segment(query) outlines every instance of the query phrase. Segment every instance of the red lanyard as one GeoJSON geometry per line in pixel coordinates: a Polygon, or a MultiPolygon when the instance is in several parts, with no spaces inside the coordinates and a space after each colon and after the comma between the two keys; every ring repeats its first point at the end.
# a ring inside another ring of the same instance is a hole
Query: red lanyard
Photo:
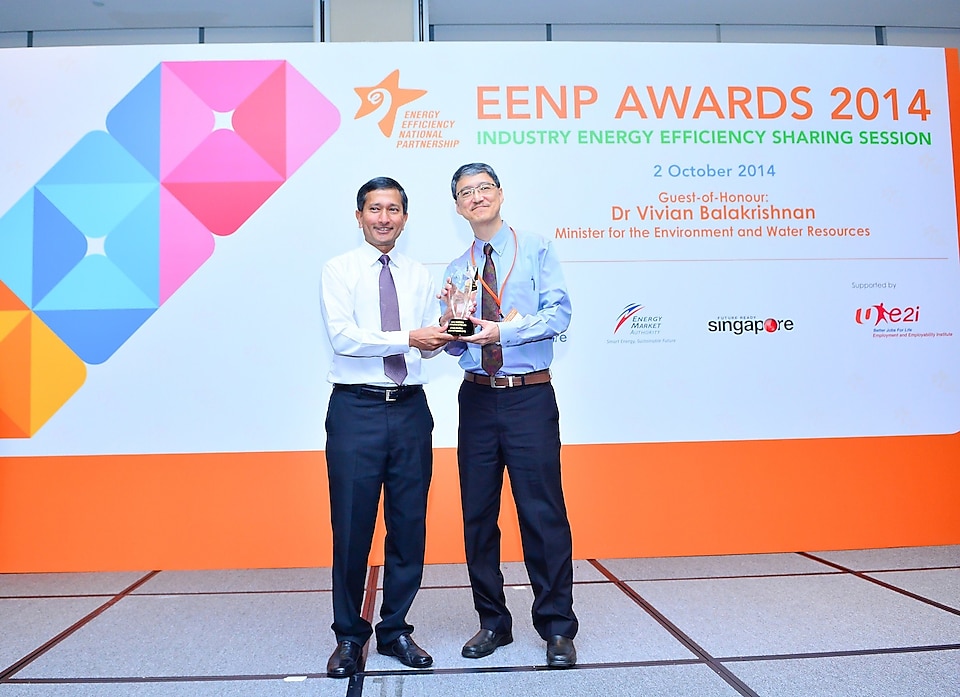
{"type": "MultiPolygon", "coordinates": [[[[505,287],[514,267],[519,250],[518,242],[516,233],[512,227],[510,227],[514,239],[515,247],[515,252],[513,260],[506,276],[500,286],[500,293],[495,293],[482,278],[482,270],[481,273],[481,283],[485,291],[492,296],[497,306],[500,316],[503,316],[501,305],[505,287]]],[[[476,267],[474,251],[475,244],[472,244],[470,249],[471,259],[471,266],[476,267]]]]}

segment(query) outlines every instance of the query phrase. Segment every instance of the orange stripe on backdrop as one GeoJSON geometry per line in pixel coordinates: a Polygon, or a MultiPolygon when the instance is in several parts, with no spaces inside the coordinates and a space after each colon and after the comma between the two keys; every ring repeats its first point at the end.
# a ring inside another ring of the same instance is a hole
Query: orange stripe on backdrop
{"type": "MultiPolygon", "coordinates": [[[[958,214],[960,214],[960,50],[953,48],[945,50],[946,71],[952,142],[953,147],[954,177],[958,214]]],[[[958,227],[958,237],[960,237],[960,227],[958,227]]]]}
{"type": "MultiPolygon", "coordinates": [[[[571,446],[564,448],[564,478],[577,558],[693,555],[859,548],[960,543],[960,435],[861,439],[571,446]]],[[[329,513],[323,452],[12,458],[0,459],[0,572],[233,568],[325,566],[330,563],[329,513]]],[[[432,563],[463,561],[455,451],[437,450],[428,524],[428,561],[432,563]]],[[[512,501],[506,497],[504,516],[504,560],[518,560],[521,556],[512,501]]],[[[378,533],[372,562],[381,562],[382,530],[378,533]]]]}

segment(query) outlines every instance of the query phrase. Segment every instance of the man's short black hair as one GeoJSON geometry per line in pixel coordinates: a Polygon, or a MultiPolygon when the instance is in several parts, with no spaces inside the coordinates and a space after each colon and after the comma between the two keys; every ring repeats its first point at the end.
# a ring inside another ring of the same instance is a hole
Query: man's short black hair
{"type": "Polygon", "coordinates": [[[402,204],[403,213],[407,215],[408,203],[408,198],[404,189],[397,181],[389,177],[377,177],[370,180],[360,187],[357,194],[357,210],[362,212],[364,207],[366,196],[372,191],[390,189],[395,189],[400,193],[402,204]]]}

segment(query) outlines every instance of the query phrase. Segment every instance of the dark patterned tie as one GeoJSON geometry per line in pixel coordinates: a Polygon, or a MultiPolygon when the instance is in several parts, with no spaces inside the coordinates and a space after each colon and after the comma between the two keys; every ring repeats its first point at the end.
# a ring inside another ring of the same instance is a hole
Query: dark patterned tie
{"type": "MultiPolygon", "coordinates": [[[[482,295],[481,308],[481,319],[500,321],[500,310],[495,296],[498,292],[498,286],[495,266],[492,257],[493,246],[486,242],[483,249],[485,261],[482,273],[482,278],[486,287],[482,295]]],[[[483,345],[481,349],[481,366],[489,375],[494,376],[503,365],[502,348],[499,343],[483,345]]]]}
{"type": "MultiPolygon", "coordinates": [[[[381,329],[385,331],[400,329],[399,308],[395,284],[389,268],[389,256],[385,254],[380,257],[382,267],[379,278],[381,329]]],[[[399,385],[403,383],[407,373],[404,357],[401,353],[383,357],[385,375],[399,385]]]]}

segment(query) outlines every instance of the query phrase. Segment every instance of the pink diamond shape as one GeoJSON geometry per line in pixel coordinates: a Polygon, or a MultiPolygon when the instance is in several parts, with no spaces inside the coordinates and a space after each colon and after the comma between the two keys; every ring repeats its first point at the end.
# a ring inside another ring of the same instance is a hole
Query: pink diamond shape
{"type": "Polygon", "coordinates": [[[163,111],[162,133],[177,134],[161,141],[161,182],[206,228],[220,236],[235,232],[289,176],[311,156],[340,126],[338,109],[285,61],[241,61],[225,62],[165,63],[161,91],[163,111]],[[212,131],[212,111],[233,112],[232,129],[226,128],[212,131]],[[210,108],[205,114],[201,104],[210,108]]]}

